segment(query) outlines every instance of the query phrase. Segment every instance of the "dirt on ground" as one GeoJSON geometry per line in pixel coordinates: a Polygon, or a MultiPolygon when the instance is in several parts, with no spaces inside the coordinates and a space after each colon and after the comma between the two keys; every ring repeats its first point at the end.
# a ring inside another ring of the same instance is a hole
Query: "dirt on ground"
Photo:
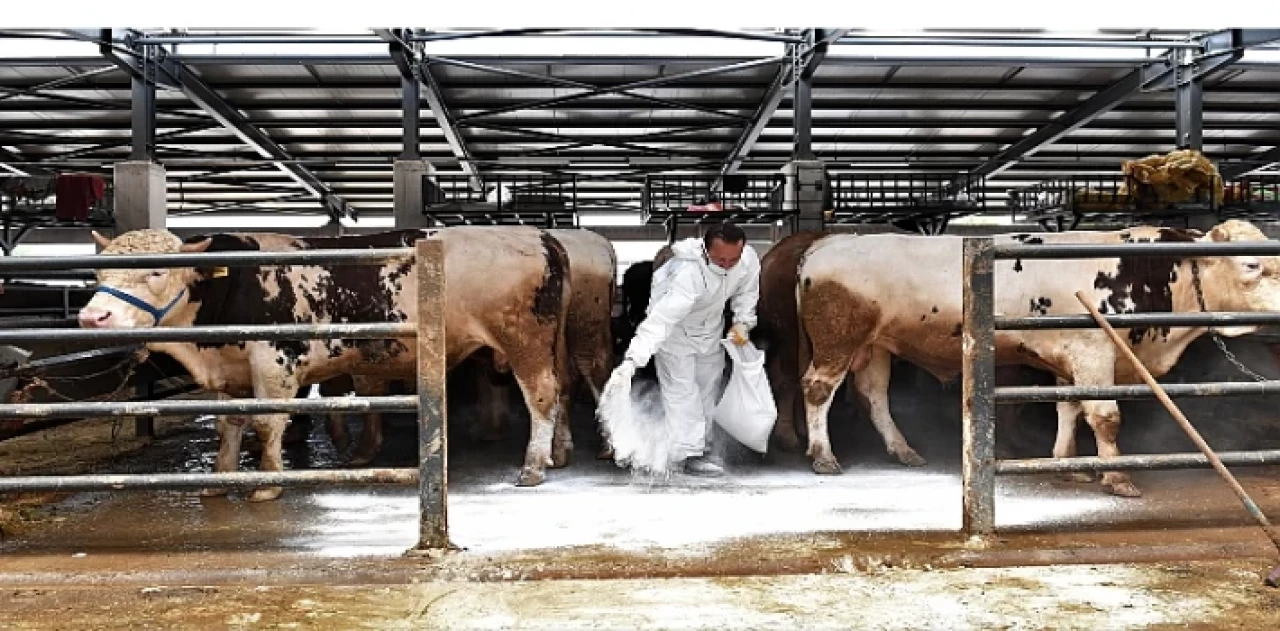
{"type": "MultiPolygon", "coordinates": [[[[135,437],[133,419],[108,418],[83,420],[0,441],[0,476],[57,475],[74,475],[94,472],[106,467],[124,456],[136,454],[157,440],[192,430],[189,418],[163,417],[155,420],[155,438],[135,437]]],[[[42,492],[0,494],[0,538],[18,533],[29,527],[58,518],[50,509],[50,505],[70,495],[66,493],[42,492]]]]}
{"type": "Polygon", "coordinates": [[[1031,567],[938,570],[885,568],[862,571],[833,566],[823,575],[615,580],[562,580],[494,583],[440,582],[386,586],[201,586],[8,588],[0,599],[0,627],[11,629],[117,628],[268,629],[541,629],[563,631],[578,629],[919,629],[1280,629],[1280,591],[1264,587],[1258,579],[1258,559],[1181,564],[1031,567]]]}

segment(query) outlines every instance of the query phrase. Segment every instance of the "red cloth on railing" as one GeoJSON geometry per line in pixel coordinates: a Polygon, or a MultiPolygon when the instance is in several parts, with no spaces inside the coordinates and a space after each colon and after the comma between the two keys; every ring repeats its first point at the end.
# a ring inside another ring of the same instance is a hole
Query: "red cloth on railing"
{"type": "Polygon", "coordinates": [[[106,190],[105,180],[100,176],[93,174],[59,174],[57,178],[56,191],[56,217],[62,221],[87,221],[91,207],[97,202],[104,198],[106,190]]]}

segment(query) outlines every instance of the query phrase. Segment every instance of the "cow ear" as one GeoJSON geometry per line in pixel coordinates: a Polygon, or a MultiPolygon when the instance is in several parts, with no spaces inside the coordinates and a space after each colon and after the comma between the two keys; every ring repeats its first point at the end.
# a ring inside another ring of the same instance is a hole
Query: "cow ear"
{"type": "Polygon", "coordinates": [[[105,237],[96,231],[91,231],[91,234],[94,240],[101,249],[105,249],[111,244],[111,239],[105,237]]]}
{"type": "Polygon", "coordinates": [[[182,244],[180,247],[180,252],[191,253],[196,253],[205,252],[210,247],[212,240],[207,237],[201,240],[182,244]]]}

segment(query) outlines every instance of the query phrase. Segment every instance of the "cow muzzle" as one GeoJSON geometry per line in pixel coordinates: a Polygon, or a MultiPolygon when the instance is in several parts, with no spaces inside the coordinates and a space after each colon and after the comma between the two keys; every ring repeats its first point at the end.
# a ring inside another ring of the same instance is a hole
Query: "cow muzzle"
{"type": "Polygon", "coordinates": [[[81,309],[78,315],[79,324],[83,328],[110,328],[113,322],[114,312],[110,310],[86,307],[81,309]]]}

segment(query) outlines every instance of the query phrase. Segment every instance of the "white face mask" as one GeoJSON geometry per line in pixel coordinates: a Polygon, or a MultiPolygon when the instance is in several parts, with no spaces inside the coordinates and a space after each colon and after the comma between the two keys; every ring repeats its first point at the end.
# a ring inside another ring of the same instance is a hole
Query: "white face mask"
{"type": "Polygon", "coordinates": [[[713,272],[721,276],[726,276],[729,274],[729,270],[719,266],[710,259],[704,243],[702,246],[704,261],[709,269],[713,272]]]}

